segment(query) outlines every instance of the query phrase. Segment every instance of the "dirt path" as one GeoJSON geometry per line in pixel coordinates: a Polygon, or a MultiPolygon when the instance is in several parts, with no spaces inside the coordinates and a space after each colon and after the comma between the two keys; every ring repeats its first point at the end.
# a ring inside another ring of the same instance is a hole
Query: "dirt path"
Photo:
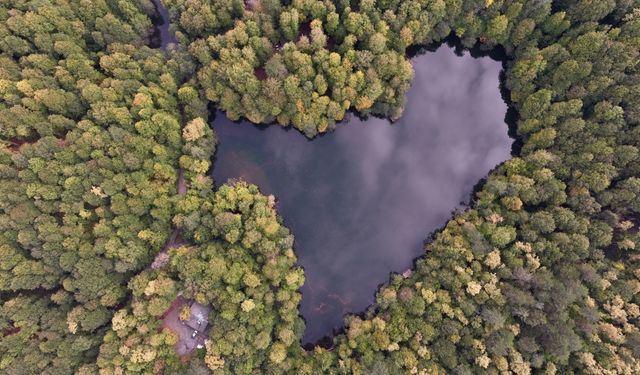
{"type": "MultiPolygon", "coordinates": [[[[161,48],[167,55],[168,53],[167,46],[171,43],[178,43],[174,35],[170,33],[170,24],[169,15],[161,0],[152,0],[153,2],[159,17],[162,21],[162,23],[156,25],[159,31],[161,42],[161,48]]],[[[150,267],[155,270],[161,268],[169,261],[168,250],[180,247],[184,245],[184,243],[180,237],[180,229],[174,228],[164,247],[156,256],[150,267]]],[[[179,167],[177,184],[178,196],[182,196],[186,194],[188,187],[184,175],[184,171],[179,167]]],[[[181,123],[184,124],[186,120],[181,108],[180,111],[181,123]]]]}
{"type": "MultiPolygon", "coordinates": [[[[169,259],[168,251],[173,248],[178,248],[185,245],[185,243],[180,236],[180,231],[178,228],[174,228],[170,236],[162,250],[157,254],[154,260],[150,266],[150,268],[156,270],[161,268],[168,263],[169,259]]],[[[182,196],[186,194],[187,190],[187,185],[183,174],[183,170],[179,168],[179,175],[177,183],[178,187],[178,196],[182,196]]]]}

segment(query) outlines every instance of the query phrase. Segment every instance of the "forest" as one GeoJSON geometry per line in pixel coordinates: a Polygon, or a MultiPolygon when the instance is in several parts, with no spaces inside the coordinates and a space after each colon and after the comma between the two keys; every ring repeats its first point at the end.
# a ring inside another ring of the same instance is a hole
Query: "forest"
{"type": "Polygon", "coordinates": [[[0,373],[7,374],[518,374],[639,374],[640,366],[640,0],[165,0],[178,43],[165,52],[155,43],[157,10],[151,0],[3,0],[0,4],[0,373]],[[410,275],[392,275],[368,310],[345,317],[345,329],[324,346],[301,347],[304,322],[298,311],[305,271],[297,265],[293,234],[283,224],[273,197],[242,181],[216,186],[208,175],[218,139],[208,124],[212,107],[225,112],[228,118],[295,128],[311,138],[331,130],[349,113],[399,118],[413,77],[409,51],[455,36],[462,47],[503,53],[503,78],[519,146],[516,155],[489,174],[467,210],[456,213],[426,246],[410,275]],[[162,317],[178,295],[211,307],[207,345],[185,357],[175,353],[176,334],[162,326],[162,317]]]}

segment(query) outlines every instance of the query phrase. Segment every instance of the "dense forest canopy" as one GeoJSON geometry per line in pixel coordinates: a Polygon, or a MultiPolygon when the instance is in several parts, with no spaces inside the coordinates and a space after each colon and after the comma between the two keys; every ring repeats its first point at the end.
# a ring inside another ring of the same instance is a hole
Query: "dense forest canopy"
{"type": "Polygon", "coordinates": [[[542,373],[636,374],[640,372],[640,236],[640,71],[640,3],[636,0],[291,0],[166,0],[178,42],[168,53],[152,48],[154,5],[148,0],[4,0],[0,6],[0,370],[7,374],[130,374],[134,373],[295,374],[455,374],[542,373]],[[292,236],[277,215],[272,198],[263,196],[256,187],[239,182],[215,189],[207,175],[217,139],[207,124],[209,103],[231,117],[295,127],[310,137],[329,130],[349,111],[398,118],[413,75],[406,48],[442,40],[453,33],[464,47],[502,48],[506,56],[504,80],[517,121],[520,152],[489,175],[469,210],[455,215],[429,245],[410,276],[395,275],[377,292],[375,304],[364,313],[347,317],[345,333],[334,337],[332,345],[305,351],[298,342],[305,327],[297,312],[305,272],[297,266],[292,236]],[[208,345],[184,359],[172,350],[177,336],[161,327],[160,317],[179,293],[211,307],[208,345]],[[171,230],[178,231],[184,244],[170,248],[171,230]],[[163,266],[150,267],[164,253],[163,266]]]}

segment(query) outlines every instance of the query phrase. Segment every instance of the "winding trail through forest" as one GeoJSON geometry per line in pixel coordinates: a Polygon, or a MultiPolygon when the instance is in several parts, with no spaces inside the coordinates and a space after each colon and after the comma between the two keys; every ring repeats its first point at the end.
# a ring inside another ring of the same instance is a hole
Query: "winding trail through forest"
{"type": "MultiPolygon", "coordinates": [[[[152,0],[155,7],[158,18],[156,28],[160,37],[160,47],[168,57],[169,52],[168,47],[171,44],[178,43],[175,37],[169,30],[170,24],[168,12],[160,0],[152,0]]],[[[162,250],[157,254],[150,266],[154,270],[163,267],[169,261],[168,251],[173,248],[181,247],[185,244],[180,237],[180,230],[174,227],[170,236],[162,250]]],[[[184,196],[187,191],[187,184],[184,175],[183,169],[179,167],[178,172],[177,188],[178,196],[184,196]]],[[[181,123],[184,124],[184,116],[181,116],[181,123]]]]}
{"type": "MultiPolygon", "coordinates": [[[[163,327],[175,333],[178,337],[178,341],[175,346],[177,354],[182,357],[187,355],[197,348],[202,347],[208,337],[203,333],[193,333],[193,330],[184,325],[180,317],[180,310],[190,302],[180,295],[160,318],[163,322],[163,327]]],[[[169,58],[170,52],[168,48],[171,44],[178,43],[175,37],[169,30],[170,23],[167,9],[163,5],[160,0],[152,0],[155,7],[157,16],[156,23],[157,32],[160,38],[160,48],[164,51],[167,58],[169,58]]],[[[186,244],[180,236],[180,229],[174,227],[169,238],[162,249],[156,256],[150,266],[151,269],[156,270],[166,266],[170,259],[168,253],[170,249],[178,248],[186,244]]],[[[184,196],[187,192],[188,187],[184,175],[184,170],[178,166],[177,193],[178,197],[184,196]]],[[[186,121],[181,109],[180,121],[183,127],[186,121]]]]}

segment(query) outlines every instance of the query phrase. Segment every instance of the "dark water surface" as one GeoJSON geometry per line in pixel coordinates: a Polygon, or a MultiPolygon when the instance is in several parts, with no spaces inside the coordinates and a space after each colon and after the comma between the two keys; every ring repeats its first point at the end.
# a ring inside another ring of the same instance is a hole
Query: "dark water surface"
{"type": "Polygon", "coordinates": [[[155,32],[152,36],[152,47],[160,48],[167,53],[171,44],[177,44],[177,40],[174,34],[170,30],[170,19],[168,9],[163,4],[161,0],[151,0],[155,8],[156,13],[152,19],[155,26],[155,32]]]}
{"type": "Polygon", "coordinates": [[[423,240],[433,231],[443,226],[453,210],[469,198],[475,184],[497,165],[510,157],[511,143],[504,120],[507,108],[499,92],[499,74],[502,63],[486,58],[474,59],[468,55],[456,56],[451,48],[444,46],[434,52],[414,58],[415,76],[402,119],[393,124],[383,119],[353,120],[340,124],[334,132],[311,141],[295,130],[286,130],[277,125],[259,128],[247,122],[234,123],[219,113],[212,124],[220,140],[212,174],[217,186],[232,178],[240,178],[258,185],[263,193],[278,197],[277,209],[295,236],[295,250],[307,277],[302,291],[301,313],[308,324],[302,343],[313,342],[343,326],[343,314],[361,311],[371,304],[378,285],[386,281],[391,271],[402,272],[410,267],[414,258],[423,254],[423,240]]]}
{"type": "MultiPolygon", "coordinates": [[[[498,164],[509,158],[512,141],[508,136],[504,118],[507,107],[501,98],[499,87],[500,63],[487,58],[475,59],[468,55],[459,57],[449,47],[441,47],[438,51],[413,58],[415,76],[402,118],[394,124],[382,119],[352,120],[339,125],[335,132],[310,141],[296,131],[283,129],[276,125],[260,129],[247,122],[233,123],[220,113],[213,124],[220,141],[212,174],[218,186],[231,178],[240,178],[258,185],[264,194],[275,194],[278,198],[278,210],[296,237],[295,250],[306,274],[301,310],[307,324],[303,343],[314,342],[342,326],[344,313],[361,311],[373,302],[373,295],[379,284],[387,281],[389,272],[401,272],[409,268],[414,258],[423,254],[423,241],[431,232],[444,225],[453,210],[468,200],[474,185],[498,164]]],[[[166,53],[177,40],[170,31],[168,12],[160,0],[152,0],[157,12],[155,41],[166,53]]]]}

